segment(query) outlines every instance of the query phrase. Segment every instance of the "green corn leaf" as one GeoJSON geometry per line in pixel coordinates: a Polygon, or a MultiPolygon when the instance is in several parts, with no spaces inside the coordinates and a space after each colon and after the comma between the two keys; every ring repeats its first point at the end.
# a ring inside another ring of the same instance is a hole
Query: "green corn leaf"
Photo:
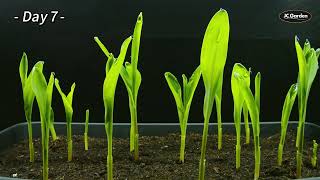
{"type": "MultiPolygon", "coordinates": [[[[250,71],[245,68],[242,64],[238,63],[236,63],[233,68],[231,80],[231,88],[233,96],[235,108],[238,113],[241,113],[244,101],[244,99],[241,93],[241,85],[239,84],[238,77],[242,77],[246,83],[247,86],[250,87],[250,71]]],[[[236,124],[240,123],[242,122],[236,122],[236,124]]],[[[235,118],[235,120],[237,119],[239,118],[235,118]]],[[[239,119],[240,121],[242,120],[240,119],[239,119]]]]}
{"type": "Polygon", "coordinates": [[[133,65],[128,62],[126,62],[124,67],[121,68],[120,74],[124,82],[128,92],[130,98],[132,98],[133,102],[137,99],[137,96],[141,82],[141,75],[138,69],[134,69],[133,65]],[[133,82],[135,87],[134,86],[134,90],[132,86],[133,82]],[[132,75],[135,71],[135,76],[132,76],[132,75]],[[135,78],[135,81],[132,79],[135,78]]]}
{"type": "Polygon", "coordinates": [[[31,73],[32,73],[32,88],[37,100],[40,112],[40,113],[42,117],[41,119],[46,119],[48,95],[47,97],[47,83],[45,78],[40,69],[36,67],[34,67],[31,73]]]}
{"type": "MultiPolygon", "coordinates": [[[[166,80],[171,91],[174,97],[176,104],[178,112],[179,117],[179,121],[183,120],[184,106],[182,98],[182,94],[181,87],[177,79],[172,73],[168,72],[166,72],[165,75],[166,80]]],[[[181,121],[180,123],[182,123],[181,121]]]]}
{"type": "Polygon", "coordinates": [[[205,85],[206,93],[204,107],[204,114],[207,120],[212,112],[213,103],[215,94],[217,90],[220,77],[223,73],[223,71],[226,61],[228,47],[229,35],[229,21],[228,14],[225,10],[221,9],[212,17],[209,23],[206,30],[203,41],[202,46],[200,59],[200,63],[203,79],[205,85]]]}
{"type": "Polygon", "coordinates": [[[138,59],[140,43],[141,33],[143,22],[143,16],[141,11],[140,14],[138,16],[136,24],[134,30],[132,42],[131,55],[131,62],[133,66],[133,69],[137,69],[138,59]]]}
{"type": "Polygon", "coordinates": [[[255,100],[259,111],[260,113],[260,92],[261,78],[261,74],[259,71],[255,77],[255,100]]]}
{"type": "Polygon", "coordinates": [[[241,88],[241,93],[244,98],[246,104],[251,118],[253,130],[255,136],[259,136],[260,132],[259,112],[259,109],[254,97],[251,91],[249,86],[248,86],[246,81],[244,77],[242,76],[236,76],[236,78],[241,88]]]}
{"type": "Polygon", "coordinates": [[[68,114],[72,114],[73,113],[72,102],[72,98],[75,87],[75,83],[73,83],[72,87],[71,85],[71,89],[68,95],[68,97],[63,93],[59,84],[59,81],[56,77],[55,81],[55,85],[61,97],[62,98],[66,113],[68,114]]]}
{"type": "Polygon", "coordinates": [[[295,101],[298,89],[298,88],[297,84],[292,84],[286,96],[282,111],[281,124],[282,127],[285,127],[285,131],[286,129],[291,112],[293,105],[295,101]]]}
{"type": "Polygon", "coordinates": [[[95,42],[96,42],[103,52],[108,58],[112,55],[111,54],[104,45],[103,43],[102,45],[102,43],[99,39],[98,37],[94,37],[95,42]]]}
{"type": "Polygon", "coordinates": [[[19,70],[20,76],[22,87],[26,86],[25,85],[26,79],[27,81],[28,65],[28,61],[26,53],[23,53],[23,55],[20,62],[19,70]]]}
{"type": "Polygon", "coordinates": [[[185,94],[186,99],[184,100],[187,102],[184,102],[186,106],[190,106],[195,91],[201,76],[201,70],[200,66],[198,67],[197,67],[195,71],[193,73],[191,77],[190,77],[188,82],[186,86],[186,96],[185,94]]]}
{"type": "MultiPolygon", "coordinates": [[[[123,43],[121,47],[120,53],[117,59],[116,59],[112,56],[109,57],[108,61],[113,61],[113,64],[108,69],[105,80],[104,79],[103,90],[103,97],[106,111],[106,115],[109,117],[112,116],[113,110],[114,99],[115,91],[118,79],[126,54],[129,45],[131,41],[132,37],[130,35],[130,37],[126,39],[123,43]]],[[[113,118],[106,118],[106,120],[110,120],[113,118]]]]}
{"type": "Polygon", "coordinates": [[[52,95],[54,83],[54,73],[51,73],[48,84],[47,89],[48,99],[48,103],[51,104],[52,102],[52,95]]]}

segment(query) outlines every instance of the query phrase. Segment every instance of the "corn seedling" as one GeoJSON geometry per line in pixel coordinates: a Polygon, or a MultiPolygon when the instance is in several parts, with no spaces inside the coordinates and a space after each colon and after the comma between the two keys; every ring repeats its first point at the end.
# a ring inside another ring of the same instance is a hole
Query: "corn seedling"
{"type": "Polygon", "coordinates": [[[107,168],[107,176],[108,180],[114,179],[113,178],[113,165],[112,148],[113,126],[113,117],[114,101],[114,97],[117,83],[118,79],[126,54],[129,45],[131,41],[132,37],[131,36],[125,40],[122,45],[121,48],[118,58],[114,58],[113,54],[108,51],[107,49],[100,41],[97,37],[94,38],[97,43],[108,59],[105,70],[106,74],[105,79],[103,85],[103,98],[105,110],[105,128],[108,140],[108,145],[107,168]]]}
{"type": "Polygon", "coordinates": [[[51,107],[54,78],[54,73],[51,73],[50,78],[48,84],[47,83],[42,71],[43,62],[38,62],[35,66],[32,71],[32,79],[31,81],[32,85],[32,89],[35,95],[39,109],[40,113],[41,125],[41,131],[42,149],[43,173],[43,179],[46,180],[48,179],[48,159],[49,153],[48,155],[49,136],[50,120],[51,122],[52,115],[51,115],[53,111],[51,107]]]}
{"type": "Polygon", "coordinates": [[[313,155],[311,159],[311,163],[314,168],[317,166],[317,151],[318,145],[316,141],[317,140],[313,140],[313,155]]]}
{"type": "Polygon", "coordinates": [[[143,17],[141,12],[137,19],[137,21],[135,26],[132,40],[131,51],[131,63],[127,62],[126,62],[124,67],[121,68],[120,74],[125,84],[128,93],[129,101],[129,105],[131,118],[130,139],[130,152],[133,152],[135,161],[136,159],[137,161],[139,156],[138,141],[139,135],[138,131],[137,114],[137,101],[138,93],[141,82],[141,75],[138,69],[137,70],[139,52],[140,40],[143,21],[143,17]]]}
{"type": "Polygon", "coordinates": [[[200,66],[205,87],[205,93],[203,110],[204,120],[204,126],[202,140],[201,150],[201,154],[199,166],[199,179],[203,180],[205,176],[205,160],[207,139],[208,131],[209,121],[212,111],[214,100],[215,97],[219,88],[219,82],[223,75],[223,71],[226,61],[227,53],[228,49],[229,33],[229,20],[227,11],[220,9],[212,18],[209,23],[205,33],[202,45],[200,60],[200,66]]]}
{"type": "Polygon", "coordinates": [[[255,97],[254,97],[251,91],[249,85],[248,87],[247,77],[246,77],[239,73],[235,73],[234,75],[238,83],[236,83],[240,86],[239,90],[244,99],[245,104],[247,105],[252,124],[254,139],[255,162],[255,166],[254,179],[259,179],[260,169],[260,120],[259,113],[260,115],[259,108],[260,110],[259,100],[260,94],[260,90],[261,74],[259,73],[258,72],[255,78],[255,92],[256,90],[255,97]]]}
{"type": "Polygon", "coordinates": [[[314,79],[318,70],[318,58],[320,53],[320,49],[314,50],[316,49],[312,48],[308,40],[307,39],[304,45],[304,48],[302,49],[299,43],[297,36],[295,38],[295,44],[298,62],[299,69],[298,82],[298,98],[299,116],[299,120],[297,132],[296,145],[297,150],[296,159],[297,164],[296,171],[296,177],[299,178],[301,177],[302,165],[302,160],[304,140],[304,129],[306,116],[307,104],[309,93],[314,79]]]}
{"type": "Polygon", "coordinates": [[[67,137],[68,161],[72,161],[72,125],[73,107],[72,108],[73,95],[76,84],[74,82],[72,85],[70,91],[67,96],[63,93],[61,89],[59,83],[59,81],[56,77],[55,82],[55,86],[57,89],[62,99],[64,105],[66,117],[67,127],[67,137]]]}
{"type": "MultiPolygon", "coordinates": [[[[236,63],[233,68],[231,80],[231,87],[233,96],[234,106],[234,115],[233,113],[236,131],[236,142],[237,140],[236,147],[236,167],[237,171],[240,167],[241,138],[241,115],[243,109],[244,111],[244,106],[247,108],[246,104],[244,102],[244,98],[241,92],[241,87],[237,78],[237,76],[241,76],[244,80],[246,82],[246,86],[250,87],[250,70],[247,70],[242,64],[238,63],[236,63]]],[[[247,113],[246,111],[248,117],[248,109],[246,109],[247,113]]]]}
{"type": "Polygon", "coordinates": [[[88,110],[87,108],[86,113],[85,127],[84,138],[85,149],[87,152],[88,148],[88,130],[89,116],[89,108],[88,110]]]}
{"type": "MultiPolygon", "coordinates": [[[[26,53],[23,53],[23,55],[20,62],[19,70],[21,81],[23,93],[24,107],[25,115],[27,122],[28,130],[29,148],[29,152],[30,162],[34,162],[34,150],[32,132],[32,120],[31,122],[32,114],[33,104],[35,96],[32,89],[32,73],[29,74],[29,76],[27,75],[28,71],[28,61],[26,53]]],[[[53,120],[54,122],[53,114],[52,114],[49,126],[52,136],[53,140],[56,140],[56,135],[53,120]]],[[[43,66],[43,62],[39,62],[33,67],[37,67],[42,73],[43,66]]]]}
{"type": "Polygon", "coordinates": [[[283,107],[282,111],[281,122],[281,131],[280,142],[278,148],[278,165],[280,166],[282,165],[282,161],[283,151],[285,140],[287,129],[288,123],[292,109],[293,106],[295,101],[298,89],[298,88],[297,84],[293,84],[290,88],[286,96],[283,107]]]}
{"type": "Polygon", "coordinates": [[[184,162],[185,148],[186,133],[190,107],[191,107],[192,99],[198,83],[201,75],[200,67],[198,67],[193,73],[189,80],[188,79],[184,74],[182,75],[183,81],[183,90],[181,90],[181,87],[177,79],[172,73],[168,72],[165,73],[165,77],[167,81],[169,87],[174,97],[176,103],[178,114],[180,126],[181,134],[180,155],[179,161],[183,163],[184,162]]]}

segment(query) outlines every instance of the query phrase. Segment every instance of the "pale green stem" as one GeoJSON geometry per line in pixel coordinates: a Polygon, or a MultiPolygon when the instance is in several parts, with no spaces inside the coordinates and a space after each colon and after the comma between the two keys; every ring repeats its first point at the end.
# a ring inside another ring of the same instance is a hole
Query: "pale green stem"
{"type": "Polygon", "coordinates": [[[108,180],[112,180],[113,178],[113,164],[112,147],[113,130],[113,124],[112,119],[111,122],[110,120],[108,124],[107,122],[106,128],[107,132],[108,143],[108,147],[107,164],[107,178],[108,180]]]}
{"type": "Polygon", "coordinates": [[[249,122],[248,111],[245,107],[243,111],[245,126],[246,140],[246,144],[250,144],[250,129],[249,122]]]}
{"type": "Polygon", "coordinates": [[[87,152],[88,148],[88,134],[86,133],[84,133],[84,137],[85,149],[87,152]]]}
{"type": "Polygon", "coordinates": [[[317,151],[318,145],[314,139],[313,141],[313,155],[311,159],[311,163],[314,168],[316,167],[317,163],[317,151]]]}
{"type": "Polygon", "coordinates": [[[58,138],[57,137],[55,130],[54,125],[53,123],[50,123],[50,130],[52,138],[53,142],[54,141],[58,138]]]}
{"type": "Polygon", "coordinates": [[[70,121],[67,122],[67,135],[68,151],[68,160],[69,162],[72,161],[72,133],[71,122],[71,118],[70,121]]]}
{"type": "Polygon", "coordinates": [[[217,102],[216,100],[216,108],[217,114],[218,130],[218,150],[221,150],[222,148],[222,126],[221,111],[221,102],[220,98],[217,102]]]}
{"type": "Polygon", "coordinates": [[[43,180],[48,180],[48,154],[49,130],[47,122],[45,122],[45,118],[42,118],[41,124],[42,136],[42,150],[43,174],[43,180]]]}
{"type": "Polygon", "coordinates": [[[260,147],[260,143],[259,136],[254,136],[254,140],[255,156],[255,168],[254,179],[257,180],[259,178],[260,172],[260,154],[261,156],[260,147]]]}
{"type": "Polygon", "coordinates": [[[203,132],[202,139],[201,154],[200,158],[199,171],[199,180],[204,180],[205,178],[205,168],[206,158],[205,160],[206,153],[206,149],[207,139],[208,131],[209,119],[206,118],[205,120],[203,132]]]}
{"type": "Polygon", "coordinates": [[[236,169],[238,170],[240,167],[241,158],[240,160],[241,154],[241,146],[240,141],[241,143],[241,136],[240,131],[241,130],[237,131],[237,135],[236,140],[237,138],[236,147],[236,169]]]}
{"type": "Polygon", "coordinates": [[[130,101],[129,103],[131,104],[130,107],[131,122],[130,135],[130,151],[135,151],[133,152],[134,156],[134,159],[137,160],[139,159],[138,139],[139,137],[138,131],[137,114],[136,107],[136,103],[130,101]]]}
{"type": "Polygon", "coordinates": [[[185,148],[186,134],[187,133],[183,132],[181,133],[181,137],[180,152],[180,157],[179,159],[181,163],[184,163],[185,155],[185,148]]]}
{"type": "Polygon", "coordinates": [[[30,162],[34,162],[34,148],[33,141],[32,124],[31,120],[29,120],[27,121],[28,129],[29,145],[29,152],[30,162]]]}

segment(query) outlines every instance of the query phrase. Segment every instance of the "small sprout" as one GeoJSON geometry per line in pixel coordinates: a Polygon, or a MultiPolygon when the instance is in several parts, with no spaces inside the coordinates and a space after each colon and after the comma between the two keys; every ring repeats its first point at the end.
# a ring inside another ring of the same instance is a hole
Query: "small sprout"
{"type": "Polygon", "coordinates": [[[247,70],[242,64],[238,63],[236,63],[233,68],[231,80],[231,84],[232,92],[234,103],[234,119],[236,131],[236,137],[237,141],[236,146],[236,169],[238,170],[240,167],[240,162],[241,142],[240,144],[241,136],[241,113],[244,106],[247,108],[246,104],[243,102],[245,101],[243,96],[241,92],[242,91],[241,86],[239,83],[242,83],[237,79],[240,75],[245,81],[247,86],[250,87],[250,71],[247,70]]]}
{"type": "Polygon", "coordinates": [[[87,108],[86,113],[85,127],[84,138],[85,149],[87,152],[88,148],[88,130],[89,116],[89,108],[88,110],[87,108]]]}
{"type": "Polygon", "coordinates": [[[59,84],[59,81],[56,77],[55,82],[55,86],[57,89],[62,98],[65,109],[66,118],[67,126],[67,136],[68,154],[68,161],[72,161],[72,124],[73,109],[72,107],[73,95],[76,84],[74,82],[72,85],[69,94],[66,96],[62,91],[59,84]]]}
{"type": "Polygon", "coordinates": [[[281,133],[280,140],[278,148],[278,165],[281,166],[282,164],[283,146],[284,148],[285,139],[287,130],[288,120],[289,120],[292,109],[293,106],[295,101],[298,89],[297,84],[293,84],[290,88],[286,96],[283,107],[282,111],[281,124],[281,133]]]}
{"type": "Polygon", "coordinates": [[[126,62],[124,67],[121,68],[120,74],[125,84],[128,93],[129,99],[129,105],[131,118],[130,139],[130,152],[133,152],[135,161],[136,160],[138,160],[139,156],[138,141],[139,135],[138,131],[137,114],[137,101],[138,93],[141,82],[141,75],[138,69],[137,70],[140,41],[143,19],[142,13],[140,13],[137,19],[132,40],[131,53],[131,64],[128,62],[126,62]]]}
{"type": "Polygon", "coordinates": [[[108,145],[107,168],[107,178],[108,180],[112,180],[113,178],[113,163],[112,148],[113,126],[113,117],[114,101],[114,97],[117,83],[120,72],[125,58],[128,47],[132,39],[131,35],[130,37],[125,40],[122,45],[121,48],[118,58],[114,58],[113,56],[100,41],[97,36],[94,38],[98,45],[108,58],[108,62],[107,60],[105,71],[106,69],[106,74],[105,79],[103,85],[103,98],[105,110],[105,128],[108,140],[108,145]]]}
{"type": "Polygon", "coordinates": [[[295,44],[298,62],[299,69],[298,80],[298,98],[299,116],[299,120],[297,132],[296,145],[297,150],[296,159],[297,164],[296,171],[296,177],[301,179],[302,165],[302,160],[304,140],[304,130],[307,108],[307,103],[310,90],[314,79],[317,73],[318,69],[318,65],[319,49],[316,50],[312,47],[307,39],[304,45],[304,48],[302,49],[299,43],[297,36],[295,38],[295,44]]]}
{"type": "MultiPolygon", "coordinates": [[[[42,152],[42,156],[43,166],[42,164],[43,172],[43,180],[48,180],[48,159],[49,137],[50,121],[52,109],[51,107],[54,78],[54,73],[51,73],[48,85],[45,78],[43,74],[42,73],[42,66],[38,67],[39,66],[35,66],[32,71],[32,79],[31,81],[33,93],[34,93],[36,98],[40,113],[41,124],[41,128],[42,152]]],[[[42,63],[43,65],[43,62],[39,62],[37,63],[42,63]]]]}
{"type": "Polygon", "coordinates": [[[255,92],[256,90],[255,97],[254,97],[251,91],[247,81],[248,81],[247,77],[239,73],[234,73],[235,77],[238,82],[237,84],[241,87],[238,88],[241,90],[239,90],[244,99],[246,105],[247,105],[251,119],[253,131],[254,141],[255,161],[255,166],[254,179],[258,179],[259,178],[260,170],[260,154],[261,156],[260,147],[260,122],[259,118],[260,114],[259,109],[259,103],[261,75],[262,74],[258,73],[257,74],[255,78],[255,92]]]}
{"type": "Polygon", "coordinates": [[[316,141],[317,140],[313,140],[313,155],[311,159],[311,163],[314,168],[317,166],[317,151],[318,145],[316,141]]]}
{"type": "Polygon", "coordinates": [[[205,87],[205,93],[203,110],[204,120],[204,126],[202,139],[201,152],[199,167],[199,180],[205,180],[205,159],[207,139],[209,122],[215,98],[219,89],[219,83],[221,83],[225,64],[226,62],[228,48],[229,34],[229,21],[228,14],[226,10],[220,9],[212,18],[209,23],[206,30],[203,41],[201,51],[200,62],[200,66],[205,87]]]}
{"type": "Polygon", "coordinates": [[[184,74],[182,75],[183,79],[183,91],[181,91],[181,87],[177,79],[174,75],[169,72],[165,72],[165,77],[176,102],[177,109],[178,113],[181,132],[180,156],[179,160],[183,163],[184,162],[185,148],[186,133],[190,107],[191,107],[192,99],[200,78],[201,74],[200,67],[198,67],[193,73],[188,82],[188,79],[184,74]]]}

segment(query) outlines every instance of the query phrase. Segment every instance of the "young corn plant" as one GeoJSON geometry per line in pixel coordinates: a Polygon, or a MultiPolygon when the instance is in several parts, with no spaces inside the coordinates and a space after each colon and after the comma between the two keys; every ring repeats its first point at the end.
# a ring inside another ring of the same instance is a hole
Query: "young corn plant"
{"type": "MultiPolygon", "coordinates": [[[[32,122],[31,117],[32,119],[32,114],[33,104],[35,96],[32,89],[32,82],[31,84],[32,78],[32,73],[29,74],[29,76],[27,75],[28,71],[28,59],[26,53],[23,53],[23,55],[20,62],[19,71],[22,87],[23,93],[24,107],[25,115],[27,122],[28,129],[29,147],[29,152],[30,162],[34,162],[34,150],[32,132],[32,122]]],[[[49,126],[52,136],[53,140],[56,140],[56,135],[53,123],[53,118],[51,118],[49,126]]],[[[43,66],[43,62],[39,62],[33,67],[37,67],[42,73],[43,66]]]]}
{"type": "Polygon", "coordinates": [[[72,124],[73,109],[72,105],[74,90],[76,85],[74,82],[72,85],[70,91],[67,96],[63,93],[61,89],[59,83],[59,81],[56,77],[55,82],[55,86],[59,93],[62,99],[64,105],[66,117],[67,127],[67,138],[68,160],[69,162],[72,161],[72,124]]]}
{"type": "Polygon", "coordinates": [[[139,156],[138,141],[139,135],[138,131],[137,114],[137,101],[138,93],[141,82],[141,75],[138,69],[137,70],[139,52],[141,32],[142,29],[143,19],[142,13],[140,13],[137,19],[136,25],[135,26],[132,40],[131,51],[131,63],[127,62],[126,62],[124,67],[121,68],[120,74],[125,84],[128,93],[129,101],[130,114],[131,118],[130,139],[130,152],[134,154],[133,155],[135,160],[138,160],[139,156]]]}
{"type": "Polygon", "coordinates": [[[85,127],[84,138],[85,149],[87,152],[88,148],[88,130],[89,116],[89,108],[88,110],[87,108],[86,113],[85,127]]]}
{"type": "Polygon", "coordinates": [[[209,121],[212,111],[214,100],[216,96],[221,76],[223,76],[223,72],[226,61],[227,53],[228,49],[229,33],[229,20],[227,11],[220,9],[212,18],[209,23],[206,30],[203,41],[202,46],[200,60],[200,67],[202,74],[203,80],[205,87],[205,93],[203,110],[204,120],[204,126],[202,139],[201,152],[199,167],[199,179],[202,180],[205,178],[205,167],[206,159],[205,161],[207,139],[208,131],[209,121]]]}
{"type": "Polygon", "coordinates": [[[255,166],[254,179],[258,179],[259,178],[260,170],[260,154],[261,156],[260,147],[260,116],[259,118],[260,110],[260,100],[259,102],[260,96],[260,90],[261,74],[259,73],[258,72],[255,78],[255,92],[256,90],[255,97],[252,93],[249,86],[248,87],[247,77],[245,77],[239,73],[235,73],[234,75],[237,81],[238,81],[237,85],[239,85],[240,92],[244,99],[245,104],[247,105],[252,124],[254,140],[255,161],[255,166]]]}
{"type": "Polygon", "coordinates": [[[241,137],[241,118],[242,110],[244,110],[244,106],[248,107],[245,105],[244,101],[245,101],[243,96],[241,92],[242,90],[238,80],[237,77],[240,76],[243,78],[246,83],[247,86],[250,87],[250,70],[247,70],[242,64],[238,63],[236,63],[233,68],[231,79],[231,86],[234,104],[234,115],[233,113],[236,131],[236,142],[237,140],[236,147],[236,169],[238,170],[240,167],[241,137]]]}
{"type": "Polygon", "coordinates": [[[115,58],[112,53],[110,53],[97,37],[94,38],[96,42],[107,57],[108,59],[105,70],[106,74],[103,86],[103,98],[105,110],[105,128],[108,140],[108,145],[107,168],[107,178],[108,180],[112,180],[113,178],[113,163],[112,148],[113,126],[113,117],[114,101],[114,97],[117,83],[120,72],[125,58],[128,47],[132,39],[131,35],[130,37],[125,40],[122,44],[118,58],[115,58]]]}
{"type": "MultiPolygon", "coordinates": [[[[27,75],[28,71],[28,63],[27,56],[24,52],[20,62],[19,70],[21,81],[22,86],[23,94],[24,105],[25,117],[27,121],[28,128],[29,148],[29,154],[30,162],[34,162],[34,147],[33,142],[32,123],[31,118],[32,120],[32,114],[33,104],[35,96],[32,90],[31,80],[32,78],[32,73],[29,74],[29,76],[27,75]]],[[[40,69],[42,72],[43,64],[44,63],[38,63],[34,66],[40,69]]]]}
{"type": "Polygon", "coordinates": [[[280,166],[282,165],[282,161],[283,151],[286,135],[288,123],[292,109],[293,106],[295,101],[298,89],[298,85],[296,84],[292,84],[286,96],[283,107],[282,111],[281,122],[281,133],[280,140],[278,148],[278,165],[280,166]]]}
{"type": "Polygon", "coordinates": [[[296,145],[297,150],[296,159],[297,164],[296,169],[296,177],[299,178],[301,177],[302,165],[302,160],[304,141],[304,130],[306,115],[307,103],[310,90],[314,79],[317,73],[318,69],[318,60],[320,52],[320,49],[314,50],[316,49],[312,48],[308,40],[307,39],[304,45],[304,48],[302,49],[299,43],[297,36],[295,38],[295,44],[298,62],[299,71],[298,78],[298,98],[299,116],[299,120],[297,132],[296,145]]]}
{"type": "Polygon", "coordinates": [[[317,151],[318,145],[316,141],[317,140],[313,140],[313,155],[311,159],[311,163],[314,168],[317,166],[317,151]]]}
{"type": "Polygon", "coordinates": [[[52,117],[52,112],[53,112],[51,107],[54,78],[54,73],[51,73],[48,85],[45,78],[43,74],[42,73],[42,66],[43,62],[38,62],[35,66],[32,71],[32,77],[31,81],[33,93],[34,93],[36,98],[40,113],[41,125],[41,130],[42,152],[42,158],[43,166],[42,164],[43,172],[43,180],[48,180],[48,159],[49,153],[48,155],[49,137],[50,120],[52,117]]]}
{"type": "Polygon", "coordinates": [[[178,80],[177,79],[172,73],[168,72],[165,73],[165,77],[169,87],[174,97],[176,103],[178,114],[180,126],[181,133],[180,154],[180,155],[179,159],[181,163],[184,163],[186,133],[190,107],[191,107],[192,99],[198,83],[201,75],[200,67],[198,67],[193,73],[189,80],[188,79],[184,74],[182,75],[183,81],[183,90],[181,90],[181,87],[178,80]]]}

